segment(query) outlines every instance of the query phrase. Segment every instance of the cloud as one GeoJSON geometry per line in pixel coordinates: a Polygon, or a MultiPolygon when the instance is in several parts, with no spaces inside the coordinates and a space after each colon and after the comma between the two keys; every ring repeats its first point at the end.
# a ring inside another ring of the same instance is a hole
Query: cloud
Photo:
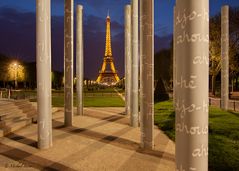
{"type": "Polygon", "coordinates": [[[171,34],[170,34],[163,36],[159,36],[155,35],[154,38],[155,44],[154,42],[155,46],[154,49],[155,53],[156,53],[163,49],[167,49],[170,48],[170,45],[172,41],[173,37],[173,35],[171,34]]]}
{"type": "Polygon", "coordinates": [[[156,25],[155,26],[155,31],[154,29],[155,33],[155,34],[163,36],[170,34],[169,29],[169,27],[168,26],[156,25]]]}
{"type": "MultiPolygon", "coordinates": [[[[10,8],[2,7],[0,10],[0,21],[1,25],[0,30],[0,52],[9,55],[13,57],[17,57],[26,61],[35,61],[35,56],[36,52],[35,43],[36,39],[35,30],[36,30],[35,13],[27,12],[23,12],[10,8]]],[[[105,19],[95,16],[86,16],[84,23],[84,47],[85,75],[86,77],[95,79],[98,75],[99,70],[103,61],[105,41],[105,19]]],[[[64,52],[64,16],[52,16],[52,65],[54,70],[62,71],[64,62],[63,56],[64,52]]],[[[112,25],[113,38],[112,41],[113,54],[115,57],[115,63],[116,67],[122,77],[124,71],[124,64],[123,66],[124,58],[124,45],[123,26],[119,23],[113,20],[112,25]]]]}
{"type": "Polygon", "coordinates": [[[88,32],[101,32],[105,30],[104,27],[105,29],[105,20],[102,18],[95,16],[91,15],[87,17],[84,23],[85,26],[88,32]]]}
{"type": "MultiPolygon", "coordinates": [[[[0,30],[0,53],[6,54],[10,56],[25,60],[26,61],[35,61],[36,47],[35,43],[36,39],[36,31],[36,17],[34,12],[24,12],[14,9],[6,7],[0,7],[0,21],[1,25],[0,30]]],[[[84,47],[85,77],[96,79],[97,76],[102,64],[104,55],[105,41],[105,19],[98,16],[90,15],[85,16],[84,23],[84,47]]],[[[54,70],[63,71],[64,57],[64,16],[52,16],[52,66],[54,70]]],[[[116,69],[118,70],[120,76],[123,76],[124,72],[124,26],[120,23],[114,20],[111,23],[112,39],[112,43],[113,57],[114,55],[116,69]]],[[[170,47],[169,46],[173,35],[165,34],[165,36],[155,36],[155,53],[161,49],[170,47]]],[[[161,27],[160,31],[166,30],[166,28],[161,27]]]]}
{"type": "Polygon", "coordinates": [[[125,5],[128,1],[129,3],[129,0],[119,0],[121,1],[117,0],[99,0],[101,1],[97,0],[87,0],[87,2],[86,0],[87,4],[97,9],[102,8],[104,8],[108,6],[108,8],[113,7],[110,9],[114,9],[117,6],[121,5],[125,5]]]}
{"type": "Polygon", "coordinates": [[[52,0],[52,3],[57,4],[64,4],[65,1],[63,0],[52,0]]]}
{"type": "Polygon", "coordinates": [[[18,57],[20,58],[24,56],[24,57],[27,61],[31,61],[32,56],[35,56],[35,42],[35,29],[35,15],[34,13],[26,12],[20,12],[14,9],[9,8],[5,7],[1,7],[3,8],[0,8],[0,21],[1,25],[0,30],[0,35],[1,39],[0,44],[0,51],[14,57],[18,57]]]}

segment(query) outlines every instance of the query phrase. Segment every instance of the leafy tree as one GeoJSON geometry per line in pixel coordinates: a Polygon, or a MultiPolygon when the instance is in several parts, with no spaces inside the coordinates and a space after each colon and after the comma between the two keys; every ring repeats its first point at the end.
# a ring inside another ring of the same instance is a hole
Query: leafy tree
{"type": "Polygon", "coordinates": [[[8,67],[10,62],[10,58],[9,58],[6,56],[2,54],[0,54],[0,67],[1,65],[0,70],[0,80],[4,82],[5,85],[5,82],[9,80],[9,77],[7,73],[8,73],[8,67]]]}
{"type": "Polygon", "coordinates": [[[59,89],[61,88],[63,84],[62,83],[63,77],[63,73],[58,71],[52,71],[52,88],[59,89]]]}
{"type": "Polygon", "coordinates": [[[169,98],[168,93],[171,89],[172,91],[172,48],[170,49],[164,49],[157,53],[156,53],[154,57],[155,61],[154,73],[155,85],[155,91],[154,93],[155,101],[161,101],[166,100],[169,98]]]}
{"type": "Polygon", "coordinates": [[[11,83],[11,85],[16,78],[18,82],[26,82],[28,78],[28,73],[30,73],[32,72],[28,70],[26,63],[23,62],[7,56],[2,54],[0,54],[0,78],[1,86],[6,87],[6,82],[7,84],[11,83]]]}
{"type": "Polygon", "coordinates": [[[239,7],[236,8],[232,8],[230,11],[230,40],[231,46],[232,48],[230,49],[232,54],[233,54],[231,58],[230,59],[230,75],[232,83],[232,88],[233,86],[234,79],[236,79],[237,80],[239,76],[239,7]]]}
{"type": "Polygon", "coordinates": [[[28,87],[32,89],[36,88],[36,62],[30,62],[32,63],[27,63],[25,64],[26,72],[26,81],[28,85],[28,87]]]}
{"type": "Polygon", "coordinates": [[[21,64],[10,63],[9,65],[8,63],[7,70],[7,77],[8,81],[14,81],[16,79],[21,82],[25,81],[26,74],[25,76],[26,71],[24,66],[25,65],[21,64]]]}
{"type": "MultiPolygon", "coordinates": [[[[221,14],[216,15],[210,19],[210,43],[209,47],[210,57],[210,71],[212,87],[212,92],[215,96],[216,80],[216,78],[220,72],[221,70],[221,14]]],[[[239,8],[233,8],[231,9],[230,10],[230,19],[229,32],[230,36],[229,43],[229,60],[230,78],[233,79],[238,76],[239,72],[239,64],[238,60],[239,48],[239,39],[238,34],[239,36],[239,29],[238,31],[239,25],[239,8]]]]}

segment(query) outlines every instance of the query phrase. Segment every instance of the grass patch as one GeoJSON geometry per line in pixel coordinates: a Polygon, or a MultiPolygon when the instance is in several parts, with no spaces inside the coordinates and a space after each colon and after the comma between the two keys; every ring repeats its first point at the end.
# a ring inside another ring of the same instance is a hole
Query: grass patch
{"type": "MultiPolygon", "coordinates": [[[[234,112],[227,111],[223,111],[220,109],[214,107],[210,107],[209,114],[209,167],[210,171],[239,171],[239,114],[234,112]]],[[[159,126],[161,130],[162,130],[168,135],[170,139],[175,140],[175,113],[173,107],[172,101],[166,101],[155,104],[155,124],[159,126]]]]}
{"type": "MultiPolygon", "coordinates": [[[[117,94],[114,89],[115,88],[110,87],[109,88],[105,88],[97,90],[98,89],[93,89],[89,91],[85,88],[84,93],[84,106],[87,107],[124,107],[125,103],[124,102],[117,94]]],[[[62,90],[53,90],[52,93],[52,105],[55,107],[64,107],[64,91],[62,90]]],[[[18,91],[20,92],[15,92],[19,95],[29,93],[31,93],[32,97],[31,100],[32,102],[36,102],[36,91],[18,91]]],[[[74,106],[76,106],[76,92],[74,92],[74,106]]],[[[116,89],[121,92],[124,90],[120,89],[116,89]]]]}
{"type": "MultiPolygon", "coordinates": [[[[112,97],[108,96],[96,96],[92,97],[84,97],[84,107],[124,107],[125,103],[124,102],[121,98],[116,96],[112,97]]],[[[64,95],[60,96],[56,96],[52,97],[52,105],[55,107],[64,107],[64,95]]],[[[76,97],[74,97],[74,107],[76,107],[76,97]]],[[[30,101],[36,101],[36,99],[32,100],[30,101]]]]}
{"type": "Polygon", "coordinates": [[[87,107],[124,107],[125,104],[123,100],[119,97],[85,97],[84,100],[84,106],[87,107]]]}
{"type": "Polygon", "coordinates": [[[173,107],[172,101],[163,101],[165,102],[156,103],[154,107],[155,107],[155,124],[162,130],[167,134],[170,139],[175,140],[175,113],[173,107]]]}

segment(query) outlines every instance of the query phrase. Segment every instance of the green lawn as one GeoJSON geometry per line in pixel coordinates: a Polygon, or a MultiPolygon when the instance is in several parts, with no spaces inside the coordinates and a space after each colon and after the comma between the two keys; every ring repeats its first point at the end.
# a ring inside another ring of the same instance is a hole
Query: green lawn
{"type": "MultiPolygon", "coordinates": [[[[125,105],[124,101],[120,98],[112,87],[108,87],[110,88],[102,88],[98,90],[94,89],[89,91],[86,89],[85,88],[84,95],[84,106],[87,107],[122,107],[125,105]]],[[[52,93],[52,105],[55,107],[63,107],[64,105],[64,91],[62,90],[53,90],[52,93]]],[[[19,97],[23,97],[30,98],[32,102],[33,101],[36,101],[36,91],[22,91],[24,90],[20,91],[13,92],[12,97],[13,98],[19,97]]],[[[74,91],[74,106],[76,106],[76,94],[74,91]]],[[[118,91],[123,92],[123,90],[121,89],[117,89],[118,91]]],[[[6,92],[4,92],[4,97],[7,96],[6,92]]]]}
{"type": "MultiPolygon", "coordinates": [[[[210,171],[239,171],[239,113],[231,112],[230,111],[226,112],[214,107],[210,107],[209,116],[209,167],[210,171]]],[[[174,113],[172,101],[166,101],[155,104],[155,124],[159,126],[172,140],[175,140],[175,113],[174,113]]]]}
{"type": "Polygon", "coordinates": [[[108,107],[106,106],[113,107],[124,107],[125,104],[123,100],[119,97],[96,97],[98,98],[92,97],[85,97],[84,100],[84,106],[87,107],[108,107]]]}
{"type": "MultiPolygon", "coordinates": [[[[123,107],[124,105],[124,101],[119,97],[110,97],[100,96],[97,96],[93,97],[84,97],[84,106],[87,107],[123,107]]],[[[52,100],[52,105],[55,107],[63,107],[64,105],[64,96],[60,96],[56,97],[53,97],[52,100]]],[[[74,106],[76,106],[76,99],[74,96],[74,106]]]]}
{"type": "MultiPolygon", "coordinates": [[[[118,89],[116,90],[120,92],[120,93],[124,93],[124,90],[119,88],[114,88],[110,87],[104,88],[99,88],[95,87],[95,88],[88,90],[85,86],[84,88],[84,96],[118,96],[114,89],[118,89]]],[[[34,98],[38,95],[37,94],[36,90],[12,90],[11,97],[12,98],[16,99],[17,98],[34,98]]],[[[52,96],[64,96],[64,90],[52,90],[52,96]]],[[[9,97],[8,96],[8,92],[6,91],[2,91],[2,96],[5,98],[9,97]]],[[[75,97],[76,96],[76,92],[74,92],[75,97]]]]}
{"type": "MultiPolygon", "coordinates": [[[[95,91],[85,91],[84,94],[84,106],[87,107],[122,107],[126,104],[124,102],[117,94],[113,89],[114,88],[106,88],[98,91],[94,90],[95,91]]],[[[55,96],[53,93],[52,102],[53,106],[58,107],[63,107],[64,105],[64,95],[63,93],[59,94],[55,93],[55,96]]],[[[74,93],[74,106],[76,106],[76,93],[74,93]]]]}

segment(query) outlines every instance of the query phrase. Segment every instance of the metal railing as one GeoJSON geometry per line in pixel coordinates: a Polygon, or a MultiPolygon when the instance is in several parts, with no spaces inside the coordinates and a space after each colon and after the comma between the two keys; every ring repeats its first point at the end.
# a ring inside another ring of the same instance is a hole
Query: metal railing
{"type": "MultiPolygon", "coordinates": [[[[1,89],[0,92],[0,98],[11,99],[35,99],[37,98],[37,94],[36,91],[32,90],[15,90],[5,89],[1,89]]],[[[84,97],[118,97],[118,94],[115,92],[90,92],[86,91],[85,93],[84,91],[84,97]]],[[[62,91],[52,91],[52,97],[60,97],[64,96],[64,92],[62,91]]],[[[74,95],[75,96],[76,96],[75,92],[74,95]]]]}
{"type": "MultiPolygon", "coordinates": [[[[228,109],[234,111],[239,112],[239,100],[229,100],[228,109]]],[[[221,99],[219,98],[215,98],[209,97],[209,105],[221,108],[221,99]]]]}
{"type": "Polygon", "coordinates": [[[36,98],[36,94],[35,91],[21,90],[15,90],[5,89],[1,89],[0,92],[0,98],[11,99],[34,99],[36,98]]]}

